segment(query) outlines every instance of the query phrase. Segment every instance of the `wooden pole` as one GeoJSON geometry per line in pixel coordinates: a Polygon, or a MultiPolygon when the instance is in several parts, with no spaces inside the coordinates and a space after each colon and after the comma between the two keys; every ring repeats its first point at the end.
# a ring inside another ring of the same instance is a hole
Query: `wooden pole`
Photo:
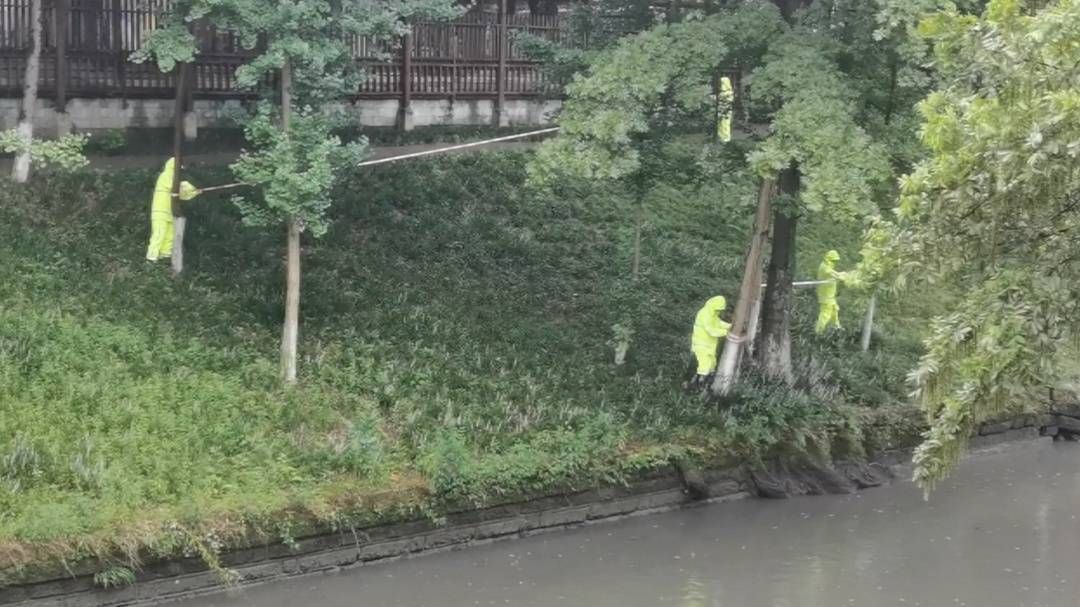
{"type": "Polygon", "coordinates": [[[711,389],[712,393],[718,395],[726,395],[734,385],[738,372],[738,366],[743,342],[747,339],[749,320],[753,302],[760,295],[762,267],[765,245],[768,239],[772,200],[775,190],[775,181],[771,179],[763,180],[759,190],[759,200],[738,299],[732,321],[732,326],[726,339],[711,389]]]}
{"type": "Polygon", "coordinates": [[[69,16],[69,0],[55,0],[54,14],[56,38],[55,42],[56,56],[56,111],[60,113],[66,113],[68,73],[67,62],[67,44],[69,16]]]}
{"type": "Polygon", "coordinates": [[[861,342],[861,348],[864,353],[870,349],[873,325],[876,308],[876,292],[870,299],[862,327],[861,342]]]}
{"type": "Polygon", "coordinates": [[[412,110],[411,106],[412,86],[411,76],[412,72],[412,54],[411,50],[413,37],[411,30],[402,37],[402,65],[400,79],[400,85],[401,93],[399,113],[398,128],[404,131],[412,130],[412,110]]]}
{"type": "MultiPolygon", "coordinates": [[[[283,327],[281,350],[282,376],[284,383],[295,384],[297,376],[297,357],[300,287],[300,227],[295,217],[288,220],[287,232],[286,287],[285,317],[283,327]]],[[[287,60],[281,71],[281,83],[282,127],[285,137],[289,137],[291,110],[291,66],[287,60]]]]}
{"type": "Polygon", "coordinates": [[[119,89],[121,98],[126,105],[126,80],[125,71],[126,57],[123,48],[121,32],[122,23],[121,18],[122,4],[122,0],[114,0],[113,5],[111,24],[111,41],[113,49],[116,53],[115,76],[117,86],[119,89]]]}
{"type": "Polygon", "coordinates": [[[458,81],[459,77],[458,70],[458,45],[459,43],[456,26],[451,24],[450,50],[451,54],[451,89],[449,92],[451,107],[453,107],[458,91],[459,86],[458,81]]]}
{"type": "Polygon", "coordinates": [[[506,66],[508,49],[507,30],[508,13],[507,6],[507,0],[500,0],[498,18],[498,26],[497,35],[498,39],[497,52],[497,86],[495,106],[493,116],[495,126],[500,127],[507,126],[507,121],[505,115],[506,66]]]}
{"type": "Polygon", "coordinates": [[[750,317],[748,322],[747,339],[747,345],[746,352],[753,356],[755,351],[755,346],[761,312],[761,299],[759,290],[758,296],[754,300],[751,309],[750,317]]]}

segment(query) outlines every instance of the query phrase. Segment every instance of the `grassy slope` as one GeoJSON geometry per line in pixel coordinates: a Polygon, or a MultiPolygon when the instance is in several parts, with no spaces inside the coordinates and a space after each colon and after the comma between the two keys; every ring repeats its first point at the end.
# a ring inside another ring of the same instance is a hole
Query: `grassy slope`
{"type": "MultiPolygon", "coordinates": [[[[172,281],[165,267],[142,261],[148,231],[146,207],[153,174],[82,175],[0,193],[0,555],[24,561],[110,549],[117,540],[167,553],[185,544],[187,531],[212,520],[262,525],[287,538],[289,525],[271,514],[286,508],[333,520],[358,507],[343,498],[385,488],[431,486],[441,497],[478,501],[498,493],[537,490],[569,482],[588,483],[649,462],[685,445],[743,449],[784,441],[790,425],[814,419],[814,401],[796,399],[761,415],[745,407],[741,418],[681,393],[692,315],[709,295],[736,293],[753,187],[737,180],[706,192],[668,183],[651,198],[641,284],[629,285],[630,209],[618,192],[574,190],[544,197],[523,189],[524,154],[492,153],[388,167],[352,178],[338,195],[335,226],[325,238],[304,245],[301,387],[283,390],[276,380],[276,352],[282,306],[282,234],[243,227],[229,202],[208,197],[191,203],[185,278],[172,281]],[[635,317],[636,336],[626,366],[612,365],[611,325],[635,317]]],[[[867,356],[855,351],[861,304],[844,305],[841,317],[850,330],[822,342],[810,336],[815,307],[810,293],[798,296],[796,348],[815,355],[847,401],[872,405],[900,398],[903,373],[914,360],[918,326],[898,301],[883,304],[884,347],[867,356]]],[[[851,261],[859,232],[848,227],[804,224],[799,274],[810,275],[824,249],[838,247],[851,261]]],[[[226,174],[195,175],[198,184],[225,181],[226,174]]]]}

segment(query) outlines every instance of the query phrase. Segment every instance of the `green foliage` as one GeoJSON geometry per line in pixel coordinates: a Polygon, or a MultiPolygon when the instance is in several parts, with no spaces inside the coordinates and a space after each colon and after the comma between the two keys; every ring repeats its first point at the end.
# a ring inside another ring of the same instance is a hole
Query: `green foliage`
{"type": "Polygon", "coordinates": [[[124,129],[111,129],[102,134],[96,134],[90,137],[86,145],[87,151],[108,154],[116,154],[128,147],[127,135],[124,129]]]}
{"type": "Polygon", "coordinates": [[[834,57],[836,51],[832,40],[807,32],[797,30],[782,37],[772,43],[761,67],[754,71],[754,101],[767,109],[758,112],[771,117],[772,133],[752,155],[752,161],[763,177],[772,176],[793,164],[798,166],[802,180],[799,203],[811,212],[825,212],[837,220],[849,220],[877,213],[875,190],[886,183],[892,172],[884,147],[874,141],[857,122],[857,97],[847,77],[840,70],[834,57]]]}
{"type": "Polygon", "coordinates": [[[9,154],[16,154],[29,151],[32,163],[41,165],[45,167],[67,172],[75,171],[86,166],[87,162],[83,152],[88,139],[86,135],[70,135],[54,140],[36,138],[27,143],[14,128],[6,131],[0,131],[0,153],[9,154]]]}
{"type": "Polygon", "coordinates": [[[175,70],[178,64],[191,62],[195,59],[197,41],[188,26],[188,22],[194,20],[185,18],[180,12],[188,3],[176,3],[167,15],[168,20],[160,26],[149,32],[143,46],[132,54],[132,59],[139,64],[154,59],[161,73],[169,73],[175,70]]]}
{"type": "Polygon", "coordinates": [[[1080,154],[1080,95],[1070,83],[1078,76],[1077,48],[1080,43],[1080,2],[1065,0],[1035,12],[1016,0],[991,1],[979,19],[951,10],[930,17],[919,30],[931,39],[943,86],[919,106],[924,118],[923,141],[931,155],[904,178],[895,222],[880,226],[878,248],[885,251],[907,289],[962,285],[966,296],[945,308],[933,322],[926,353],[911,379],[932,426],[916,456],[916,480],[928,490],[952,470],[974,425],[1061,379],[1063,354],[1077,336],[1077,262],[1080,228],[1076,193],[1080,187],[1077,159],[1080,154]]]}
{"type": "Polygon", "coordinates": [[[544,63],[551,81],[558,84],[569,83],[574,75],[584,71],[603,51],[611,47],[623,36],[642,31],[658,23],[660,16],[648,0],[600,0],[596,2],[571,4],[566,20],[566,32],[555,41],[524,31],[515,32],[513,40],[515,48],[531,59],[544,63]]]}
{"type": "Polygon", "coordinates": [[[657,175],[648,165],[662,142],[679,123],[700,123],[707,113],[714,75],[719,68],[749,60],[763,52],[766,43],[781,27],[780,15],[770,3],[750,2],[735,10],[725,11],[704,20],[665,25],[625,38],[596,57],[587,73],[577,76],[566,90],[567,99],[558,117],[559,136],[542,144],[530,169],[530,180],[537,184],[549,184],[567,176],[588,179],[617,179],[635,175],[640,169],[648,179],[657,175]]]}
{"type": "Polygon", "coordinates": [[[272,118],[269,106],[264,105],[246,126],[246,135],[256,150],[244,153],[231,168],[241,182],[260,187],[261,197],[238,195],[233,199],[241,211],[248,225],[257,226],[275,225],[291,219],[297,220],[303,228],[318,238],[328,230],[327,210],[331,204],[331,190],[341,174],[359,161],[366,147],[366,140],[345,144],[331,133],[332,121],[308,107],[296,112],[289,132],[284,132],[272,118]]]}

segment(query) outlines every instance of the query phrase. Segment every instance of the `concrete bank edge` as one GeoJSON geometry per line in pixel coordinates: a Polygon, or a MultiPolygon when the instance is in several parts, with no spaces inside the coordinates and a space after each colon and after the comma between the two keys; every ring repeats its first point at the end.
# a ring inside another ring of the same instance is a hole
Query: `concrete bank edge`
{"type": "MultiPolygon", "coordinates": [[[[688,493],[680,475],[674,470],[666,470],[654,477],[621,487],[603,487],[570,494],[551,496],[449,515],[445,526],[437,526],[429,520],[416,520],[300,539],[292,548],[276,544],[223,553],[221,563],[238,574],[238,586],[247,586],[307,575],[324,573],[474,545],[696,505],[760,496],[752,474],[743,467],[705,472],[710,499],[696,501],[688,493]]],[[[92,574],[39,581],[0,589],[0,605],[15,607],[131,607],[178,600],[223,591],[221,578],[197,558],[171,560],[150,564],[137,573],[137,582],[129,587],[105,590],[95,585],[92,574]]],[[[1031,415],[982,426],[970,442],[974,452],[1007,443],[1047,438],[1074,427],[1080,434],[1080,409],[1071,415],[1031,415]]],[[[872,463],[893,478],[906,474],[910,450],[899,449],[883,453],[872,463]]]]}

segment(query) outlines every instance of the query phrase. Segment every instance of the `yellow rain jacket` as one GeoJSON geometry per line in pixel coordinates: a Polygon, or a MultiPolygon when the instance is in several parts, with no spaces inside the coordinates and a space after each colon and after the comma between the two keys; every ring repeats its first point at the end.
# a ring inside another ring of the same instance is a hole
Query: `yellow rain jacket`
{"type": "Polygon", "coordinates": [[[698,365],[697,370],[697,375],[707,375],[715,369],[717,362],[717,352],[720,339],[727,337],[731,324],[720,319],[720,313],[726,309],[726,299],[722,296],[716,296],[709,299],[696,315],[691,344],[691,348],[697,360],[698,365]]]}
{"type": "Polygon", "coordinates": [[[815,329],[818,334],[822,334],[831,326],[840,327],[838,315],[839,311],[837,300],[838,282],[848,281],[848,274],[835,270],[835,264],[841,258],[836,250],[827,252],[817,271],[817,280],[829,282],[815,287],[819,304],[819,315],[815,329]]]}
{"type": "MultiPolygon", "coordinates": [[[[151,204],[151,236],[147,252],[146,259],[152,261],[162,258],[170,258],[172,251],[173,239],[172,186],[175,170],[175,161],[171,157],[165,164],[156,181],[151,204]]],[[[198,191],[190,182],[182,181],[180,185],[179,199],[183,201],[191,200],[198,195],[198,191]]]]}
{"type": "Polygon", "coordinates": [[[720,98],[724,105],[722,109],[722,114],[719,118],[717,125],[718,130],[717,134],[719,141],[728,142],[731,140],[731,135],[734,95],[731,81],[729,77],[722,77],[720,81],[720,98]]]}

